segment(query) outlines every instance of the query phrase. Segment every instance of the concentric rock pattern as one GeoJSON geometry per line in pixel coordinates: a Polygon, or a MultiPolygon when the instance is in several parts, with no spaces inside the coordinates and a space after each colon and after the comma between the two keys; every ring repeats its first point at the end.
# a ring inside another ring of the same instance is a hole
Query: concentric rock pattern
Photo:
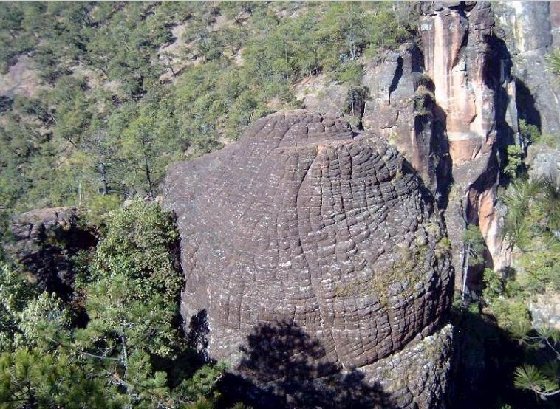
{"type": "Polygon", "coordinates": [[[257,121],[240,141],[218,152],[176,166],[169,171],[166,182],[165,205],[176,212],[182,239],[182,261],[187,280],[181,309],[186,320],[203,309],[207,312],[209,327],[209,354],[217,358],[234,358],[255,325],[281,320],[294,322],[322,343],[326,351],[325,359],[351,368],[370,364],[402,348],[417,335],[428,335],[437,326],[449,303],[450,262],[440,217],[433,211],[432,200],[416,175],[396,150],[375,137],[353,133],[346,122],[303,111],[273,114],[257,121]]]}

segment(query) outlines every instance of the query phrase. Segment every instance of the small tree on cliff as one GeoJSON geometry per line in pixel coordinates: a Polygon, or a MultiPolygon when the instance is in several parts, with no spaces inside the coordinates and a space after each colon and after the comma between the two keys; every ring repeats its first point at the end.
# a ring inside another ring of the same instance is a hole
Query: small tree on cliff
{"type": "Polygon", "coordinates": [[[537,366],[529,364],[524,365],[516,369],[514,382],[516,387],[530,391],[536,394],[538,398],[545,400],[560,395],[560,331],[551,329],[542,329],[531,336],[525,337],[525,341],[532,347],[537,349],[543,355],[547,355],[548,360],[545,366],[537,366]]]}
{"type": "Polygon", "coordinates": [[[0,407],[13,409],[25,407],[66,408],[88,407],[93,408],[114,408],[110,395],[98,378],[85,370],[71,347],[71,316],[61,300],[52,295],[35,291],[32,284],[26,281],[6,265],[0,265],[0,407]]]}

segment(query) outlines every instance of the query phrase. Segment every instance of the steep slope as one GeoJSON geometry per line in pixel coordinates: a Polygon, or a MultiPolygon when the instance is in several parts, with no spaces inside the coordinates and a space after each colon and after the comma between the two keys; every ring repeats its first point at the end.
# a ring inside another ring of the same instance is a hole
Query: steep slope
{"type": "Polygon", "coordinates": [[[467,223],[478,224],[495,259],[495,264],[499,264],[501,242],[494,243],[488,233],[494,220],[495,189],[498,182],[497,141],[511,139],[511,131],[503,125],[507,104],[504,100],[510,80],[506,65],[502,64],[503,51],[498,40],[493,33],[495,22],[490,4],[482,2],[476,3],[451,2],[447,3],[423,4],[419,29],[422,46],[404,45],[398,53],[393,53],[381,64],[371,66],[366,72],[364,83],[372,92],[372,98],[366,105],[364,116],[365,128],[383,136],[396,145],[411,162],[437,197],[438,206],[444,213],[453,249],[453,261],[456,271],[456,287],[461,287],[463,264],[463,232],[467,223]]]}
{"type": "MultiPolygon", "coordinates": [[[[438,199],[439,209],[443,211],[453,248],[453,262],[456,272],[456,288],[461,288],[466,271],[463,232],[467,224],[477,224],[489,250],[488,261],[496,271],[511,265],[511,251],[502,239],[502,225],[503,209],[498,208],[496,190],[500,180],[500,167],[507,163],[507,146],[515,144],[526,149],[520,134],[520,120],[535,126],[545,135],[555,135],[560,128],[560,85],[547,67],[546,58],[556,45],[560,24],[560,8],[556,2],[516,2],[438,2],[422,5],[419,29],[420,43],[403,45],[398,51],[389,53],[381,62],[373,62],[366,66],[363,83],[370,91],[371,98],[366,104],[363,121],[365,129],[383,136],[400,150],[421,175],[438,199]]],[[[551,177],[558,181],[557,161],[560,156],[559,150],[541,145],[528,148],[528,161],[532,177],[551,177]]],[[[481,275],[469,274],[468,287],[480,291],[481,275]]]]}

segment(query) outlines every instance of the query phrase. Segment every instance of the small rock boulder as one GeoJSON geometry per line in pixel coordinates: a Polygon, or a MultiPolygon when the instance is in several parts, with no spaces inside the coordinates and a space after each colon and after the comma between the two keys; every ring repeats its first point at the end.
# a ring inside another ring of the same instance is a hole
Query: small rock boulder
{"type": "Polygon", "coordinates": [[[4,249],[7,255],[17,263],[21,265],[33,280],[37,282],[42,289],[52,292],[56,292],[59,296],[66,297],[71,294],[74,277],[74,271],[71,257],[81,250],[90,248],[96,244],[96,237],[92,230],[80,224],[78,210],[70,207],[36,209],[18,215],[13,218],[11,226],[11,239],[4,249]]]}

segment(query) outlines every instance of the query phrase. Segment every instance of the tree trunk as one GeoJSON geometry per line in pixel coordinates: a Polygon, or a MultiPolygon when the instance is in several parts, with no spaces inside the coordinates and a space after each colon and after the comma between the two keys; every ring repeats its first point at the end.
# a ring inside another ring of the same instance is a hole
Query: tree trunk
{"type": "Polygon", "coordinates": [[[106,168],[105,163],[101,162],[98,166],[98,169],[101,176],[102,188],[102,195],[107,195],[109,188],[108,190],[107,172],[106,168]]]}
{"type": "Polygon", "coordinates": [[[463,250],[463,279],[461,295],[461,303],[463,304],[465,299],[466,291],[466,286],[468,274],[469,262],[470,248],[470,244],[468,244],[466,250],[467,251],[463,250]]]}
{"type": "Polygon", "coordinates": [[[153,197],[153,183],[151,177],[151,173],[149,165],[148,156],[146,155],[144,156],[145,166],[145,174],[148,185],[148,194],[150,199],[154,198],[153,197]]]}

